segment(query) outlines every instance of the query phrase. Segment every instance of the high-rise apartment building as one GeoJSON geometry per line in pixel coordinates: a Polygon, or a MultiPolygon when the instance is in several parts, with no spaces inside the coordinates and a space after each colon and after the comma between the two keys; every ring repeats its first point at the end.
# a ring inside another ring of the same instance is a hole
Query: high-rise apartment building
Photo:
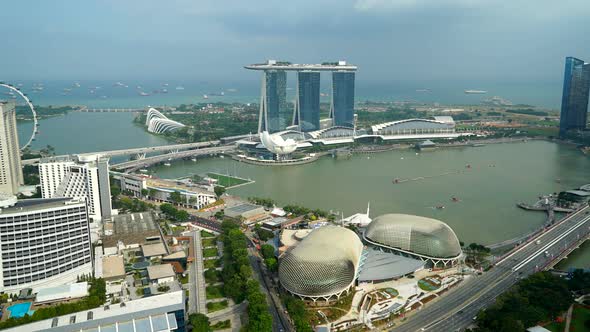
{"type": "Polygon", "coordinates": [[[320,71],[299,71],[297,74],[297,85],[294,124],[299,125],[300,130],[304,132],[314,131],[320,129],[320,71]]]}
{"type": "Polygon", "coordinates": [[[40,199],[30,199],[17,201],[15,197],[4,196],[0,200],[0,292],[15,293],[24,288],[56,286],[72,282],[76,282],[77,276],[92,273],[91,248],[90,234],[87,210],[85,201],[66,198],[40,199]]]}
{"type": "Polygon", "coordinates": [[[15,103],[0,102],[0,192],[10,194],[18,194],[19,185],[23,184],[23,178],[17,130],[15,110],[15,103]]]}
{"type": "Polygon", "coordinates": [[[355,81],[355,72],[351,71],[334,71],[332,74],[332,99],[331,110],[333,121],[333,125],[335,126],[354,127],[354,115],[355,81]]]}
{"type": "Polygon", "coordinates": [[[110,217],[112,209],[108,165],[108,159],[97,155],[83,156],[75,156],[46,158],[42,159],[39,164],[39,169],[42,198],[65,197],[86,199],[88,206],[88,213],[94,219],[101,219],[110,217]]]}
{"type": "Polygon", "coordinates": [[[563,90],[560,123],[560,136],[564,136],[569,130],[586,130],[590,84],[590,64],[573,57],[567,57],[565,63],[563,90]]]}

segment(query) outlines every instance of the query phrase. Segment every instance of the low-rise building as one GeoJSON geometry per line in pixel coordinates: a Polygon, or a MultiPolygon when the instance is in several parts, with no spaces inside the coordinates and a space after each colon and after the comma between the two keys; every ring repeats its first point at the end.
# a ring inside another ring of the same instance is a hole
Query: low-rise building
{"type": "Polygon", "coordinates": [[[51,287],[46,287],[35,289],[34,288],[33,293],[36,293],[36,297],[35,304],[45,304],[54,302],[61,301],[69,300],[84,297],[88,295],[88,282],[81,282],[79,283],[68,284],[51,287]]]}
{"type": "Polygon", "coordinates": [[[125,271],[124,261],[122,256],[108,256],[102,258],[102,276],[105,281],[110,282],[118,281],[124,279],[126,274],[125,271]]]}
{"type": "Polygon", "coordinates": [[[7,332],[18,332],[22,331],[35,332],[41,331],[64,332],[87,332],[106,331],[113,332],[117,331],[134,332],[177,332],[186,331],[186,320],[184,291],[175,291],[122,303],[109,305],[61,316],[3,330],[7,332]]]}
{"type": "Polygon", "coordinates": [[[139,213],[134,213],[118,215],[106,220],[104,224],[104,231],[103,244],[105,255],[114,252],[118,252],[120,245],[124,249],[137,248],[141,245],[156,240],[161,242],[161,235],[159,229],[151,212],[141,212],[139,213]]]}
{"type": "Polygon", "coordinates": [[[153,265],[147,267],[147,271],[149,280],[153,283],[160,284],[169,283],[174,281],[176,275],[171,264],[162,264],[160,265],[153,265]]]}
{"type": "Polygon", "coordinates": [[[244,203],[230,207],[229,207],[224,210],[224,214],[229,217],[236,218],[236,217],[249,218],[266,213],[265,212],[264,207],[257,205],[248,203],[244,203]]]}
{"type": "Polygon", "coordinates": [[[168,254],[167,253],[165,246],[161,241],[157,243],[145,244],[141,246],[141,249],[144,257],[148,259],[155,258],[160,258],[168,254]]]}

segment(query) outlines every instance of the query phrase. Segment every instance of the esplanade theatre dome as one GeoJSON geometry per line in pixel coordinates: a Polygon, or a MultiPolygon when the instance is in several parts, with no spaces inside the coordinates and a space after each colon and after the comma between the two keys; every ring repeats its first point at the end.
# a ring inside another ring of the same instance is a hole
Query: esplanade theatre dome
{"type": "Polygon", "coordinates": [[[293,294],[305,298],[310,298],[314,300],[322,298],[327,299],[333,296],[339,296],[350,288],[354,283],[363,249],[363,245],[358,236],[352,231],[346,228],[334,226],[325,226],[315,230],[308,235],[296,246],[284,254],[281,258],[279,266],[279,278],[282,286],[293,294]]]}
{"type": "Polygon", "coordinates": [[[429,259],[455,259],[462,255],[461,247],[458,239],[454,232],[448,225],[441,221],[434,219],[412,215],[400,214],[387,214],[375,218],[368,226],[364,234],[365,240],[379,246],[429,259]]]}

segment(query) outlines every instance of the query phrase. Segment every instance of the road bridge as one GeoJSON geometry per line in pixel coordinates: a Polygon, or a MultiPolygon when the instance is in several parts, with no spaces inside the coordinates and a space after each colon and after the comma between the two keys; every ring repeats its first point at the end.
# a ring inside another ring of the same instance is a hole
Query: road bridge
{"type": "Polygon", "coordinates": [[[462,331],[474,322],[474,318],[480,310],[494,303],[496,298],[506,291],[521,279],[533,273],[544,270],[548,270],[573,250],[590,237],[590,208],[586,205],[529,239],[527,243],[519,246],[501,259],[488,271],[479,276],[474,276],[463,282],[446,294],[424,306],[421,310],[409,313],[407,321],[396,327],[392,331],[408,332],[421,331],[462,331]]]}
{"type": "Polygon", "coordinates": [[[111,168],[124,171],[129,172],[148,167],[155,164],[182,158],[198,156],[210,154],[218,154],[227,153],[235,151],[236,147],[232,145],[225,145],[227,146],[205,147],[207,148],[196,149],[178,152],[177,151],[170,153],[149,157],[142,159],[133,160],[117,164],[111,166],[111,168]]]}
{"type": "MultiPolygon", "coordinates": [[[[148,153],[171,152],[175,152],[184,150],[204,148],[218,145],[221,141],[215,140],[213,141],[192,143],[180,144],[176,144],[157,146],[134,148],[115,150],[93,152],[77,154],[80,155],[92,155],[99,154],[108,157],[130,155],[134,155],[141,159],[147,157],[144,155],[148,153]]],[[[22,164],[27,165],[39,163],[39,158],[22,160],[22,164]]],[[[57,156],[61,158],[66,156],[57,156]]]]}

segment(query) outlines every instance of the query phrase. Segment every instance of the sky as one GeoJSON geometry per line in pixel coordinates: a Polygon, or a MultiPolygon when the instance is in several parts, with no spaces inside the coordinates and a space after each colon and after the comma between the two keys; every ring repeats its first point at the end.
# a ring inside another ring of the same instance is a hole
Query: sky
{"type": "Polygon", "coordinates": [[[104,0],[100,1],[58,0],[2,1],[0,5],[0,29],[2,36],[0,51],[0,80],[66,80],[189,79],[214,81],[251,79],[259,76],[244,69],[246,64],[278,59],[300,64],[344,59],[359,66],[358,79],[374,82],[405,81],[438,81],[553,82],[563,79],[564,56],[572,55],[590,61],[590,0],[293,0],[289,1],[227,0],[104,0]]]}

